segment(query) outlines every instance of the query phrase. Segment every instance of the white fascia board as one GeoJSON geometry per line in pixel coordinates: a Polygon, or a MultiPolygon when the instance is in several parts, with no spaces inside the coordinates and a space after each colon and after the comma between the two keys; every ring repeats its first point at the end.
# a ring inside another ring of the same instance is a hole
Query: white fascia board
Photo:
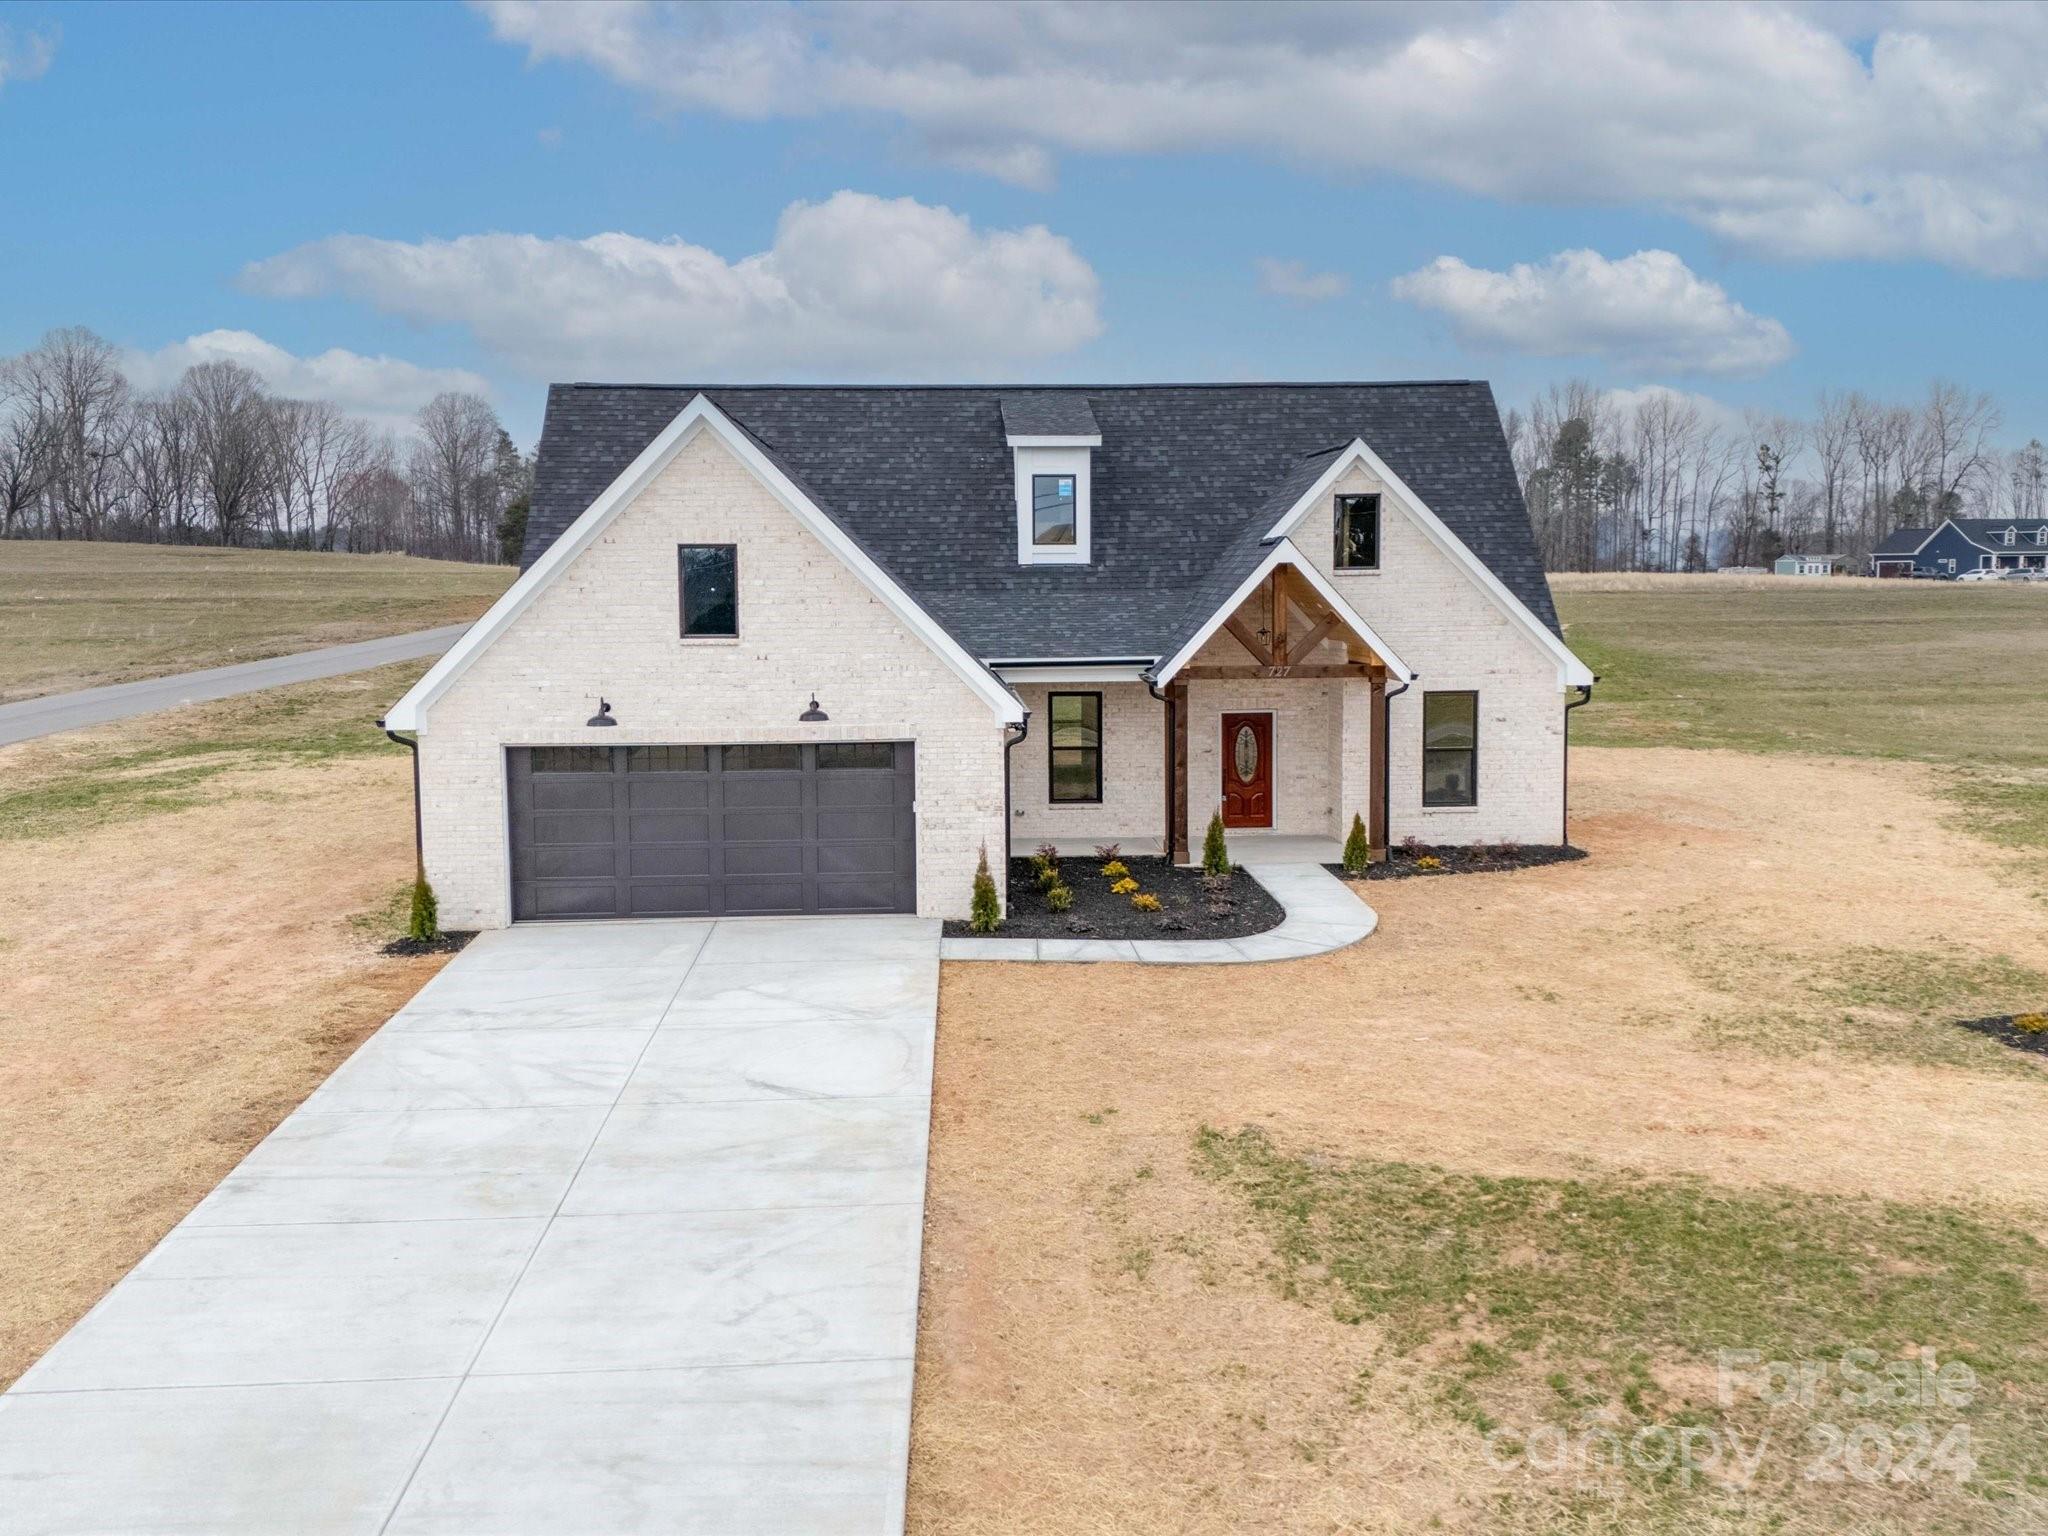
{"type": "Polygon", "coordinates": [[[1146,663],[1104,664],[1073,663],[1055,666],[995,667],[996,674],[1011,685],[1028,684],[1043,684],[1143,682],[1146,663]]]}
{"type": "Polygon", "coordinates": [[[782,473],[705,395],[699,393],[501,597],[385,715],[386,729],[421,732],[430,706],[505,629],[555,580],[701,431],[710,430],[813,536],[840,558],[871,593],[959,675],[1005,724],[1020,723],[1026,711],[1006,685],[955,641],[827,515],[782,473]]]}
{"type": "Polygon", "coordinates": [[[1379,656],[1390,672],[1411,682],[1419,676],[1411,669],[1289,539],[1281,538],[1271,544],[1268,554],[1201,626],[1194,636],[1156,672],[1154,681],[1161,687],[1170,682],[1235,611],[1279,565],[1288,564],[1303,576],[1340,619],[1379,656]]]}
{"type": "Polygon", "coordinates": [[[1285,538],[1323,500],[1354,463],[1361,464],[1404,502],[1429,541],[1457,565],[1558,663],[1561,690],[1592,685],[1595,675],[1533,613],[1360,437],[1339,455],[1311,489],[1277,520],[1267,538],[1285,538]]]}
{"type": "Polygon", "coordinates": [[[1006,438],[1007,445],[1016,448],[1093,448],[1102,446],[1102,439],[1099,433],[1083,435],[1011,435],[1006,438]]]}

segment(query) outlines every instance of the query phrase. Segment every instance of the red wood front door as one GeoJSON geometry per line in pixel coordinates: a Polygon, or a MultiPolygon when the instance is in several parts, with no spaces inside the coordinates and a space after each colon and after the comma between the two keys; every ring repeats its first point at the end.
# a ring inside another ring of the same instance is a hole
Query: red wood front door
{"type": "Polygon", "coordinates": [[[1272,827],[1272,715],[1265,713],[1224,713],[1221,718],[1222,812],[1224,826],[1240,828],[1272,827]]]}

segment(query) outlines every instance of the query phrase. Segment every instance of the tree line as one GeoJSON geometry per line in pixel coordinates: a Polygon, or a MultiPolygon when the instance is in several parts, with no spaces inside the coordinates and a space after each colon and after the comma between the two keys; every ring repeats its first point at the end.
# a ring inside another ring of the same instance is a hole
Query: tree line
{"type": "Polygon", "coordinates": [[[471,393],[442,393],[426,403],[403,438],[325,401],[285,398],[270,391],[258,374],[231,359],[196,363],[169,390],[150,394],[132,389],[113,346],[88,329],[56,329],[26,353],[0,360],[0,537],[195,543],[360,552],[392,552],[470,561],[518,563],[523,544],[534,466],[516,447],[487,401],[471,393]]]}
{"type": "Polygon", "coordinates": [[[1839,555],[1856,563],[1897,527],[1936,525],[1944,516],[2041,517],[2048,506],[2048,452],[2037,437],[2010,451],[1996,445],[2003,417],[1993,397],[1936,380],[1918,402],[1894,404],[1854,391],[1823,391],[1805,416],[1746,411],[1737,419],[1668,390],[1618,397],[1577,379],[1552,386],[1526,407],[1508,410],[1502,420],[1546,567],[1555,570],[1699,571],[1725,566],[1762,566],[1786,552],[1839,555]]]}

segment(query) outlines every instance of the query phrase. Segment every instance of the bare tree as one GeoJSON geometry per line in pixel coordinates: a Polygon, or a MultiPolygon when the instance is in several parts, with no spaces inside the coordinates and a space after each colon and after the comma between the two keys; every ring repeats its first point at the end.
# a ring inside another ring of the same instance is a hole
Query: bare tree
{"type": "Polygon", "coordinates": [[[178,387],[192,411],[197,476],[212,515],[216,535],[223,546],[242,542],[265,494],[274,465],[267,402],[258,376],[236,362],[221,360],[197,364],[186,372],[178,387]]]}
{"type": "Polygon", "coordinates": [[[43,493],[53,469],[53,434],[43,398],[16,361],[0,361],[0,537],[13,537],[43,493]]]}
{"type": "Polygon", "coordinates": [[[120,504],[127,488],[120,461],[135,423],[129,388],[111,345],[84,327],[53,330],[15,364],[47,423],[50,460],[46,492],[51,504],[46,531],[57,537],[98,538],[120,504]]]}
{"type": "Polygon", "coordinates": [[[446,543],[447,552],[455,557],[484,561],[492,560],[498,514],[496,447],[502,432],[497,416],[487,402],[474,394],[451,392],[435,396],[419,413],[411,463],[413,487],[421,515],[446,543]]]}

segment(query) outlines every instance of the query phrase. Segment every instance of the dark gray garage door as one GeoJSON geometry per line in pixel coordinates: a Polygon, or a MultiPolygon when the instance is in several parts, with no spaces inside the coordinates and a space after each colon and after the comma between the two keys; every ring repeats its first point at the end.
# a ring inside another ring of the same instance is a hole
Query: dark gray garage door
{"type": "Polygon", "coordinates": [[[528,919],[896,912],[915,911],[914,753],[910,743],[832,743],[828,744],[515,748],[508,755],[514,918],[528,919]]]}

